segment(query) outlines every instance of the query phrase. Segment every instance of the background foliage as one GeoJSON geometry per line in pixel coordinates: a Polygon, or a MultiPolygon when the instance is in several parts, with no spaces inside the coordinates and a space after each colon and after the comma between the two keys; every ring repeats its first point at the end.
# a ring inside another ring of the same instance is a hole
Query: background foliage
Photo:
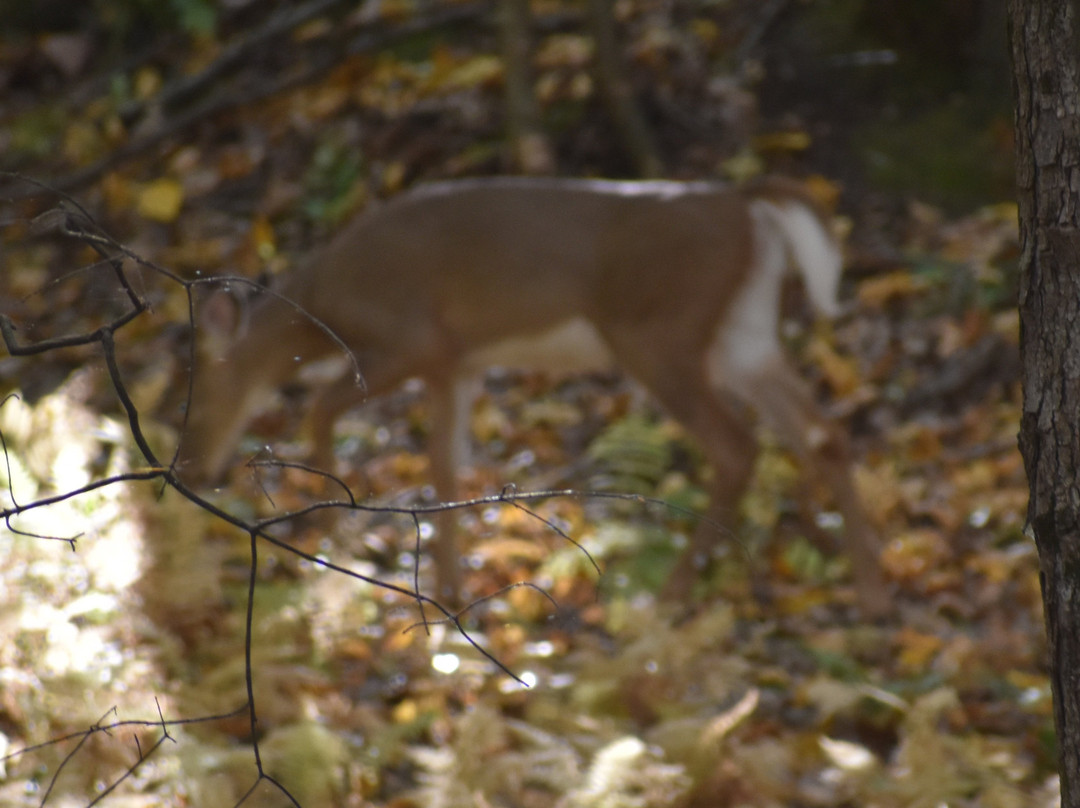
{"type": "MultiPolygon", "coordinates": [[[[845,560],[832,552],[828,521],[801,518],[818,507],[787,456],[768,446],[724,560],[701,586],[701,606],[691,616],[668,614],[652,598],[689,522],[671,511],[564,498],[540,506],[604,566],[599,582],[583,554],[511,507],[468,513],[477,593],[537,575],[560,605],[520,588],[469,616],[468,630],[532,689],[523,689],[449,630],[406,631],[417,619],[412,603],[278,552],[260,556],[251,653],[264,765],[304,805],[722,806],[853,805],[1051,805],[1057,793],[1034,548],[1022,533],[1026,491],[1015,441],[1018,401],[1014,311],[1015,211],[1011,204],[1007,102],[995,29],[998,3],[652,3],[635,0],[614,5],[627,69],[670,177],[745,176],[768,169],[805,175],[851,229],[847,311],[829,334],[812,331],[796,303],[785,330],[806,371],[853,433],[860,453],[859,483],[889,541],[882,563],[896,592],[897,620],[873,626],[854,619],[845,560]]],[[[113,237],[186,277],[222,272],[256,278],[279,272],[363,203],[424,179],[499,172],[505,161],[501,58],[489,3],[101,2],[0,4],[0,163],[71,191],[113,237]]],[[[162,734],[156,720],[226,714],[243,705],[248,538],[159,487],[133,484],[104,489],[15,519],[18,530],[79,538],[75,547],[9,532],[0,543],[0,740],[9,751],[0,785],[3,804],[84,804],[130,769],[162,734]],[[149,723],[84,735],[116,718],[149,723]],[[66,743],[20,750],[74,732],[66,743]]],[[[700,508],[703,474],[692,446],[620,378],[562,380],[493,375],[474,411],[475,465],[465,472],[470,491],[484,494],[513,481],[639,492],[700,508]]],[[[139,467],[98,351],[76,348],[0,362],[0,384],[22,396],[0,407],[10,496],[23,503],[139,467]]],[[[53,196],[11,181],[3,188],[1,306],[34,339],[89,331],[117,313],[118,294],[88,249],[44,232],[53,196]]],[[[562,174],[627,176],[629,163],[595,90],[592,36],[576,3],[534,3],[535,89],[562,174]]],[[[257,779],[245,715],[182,726],[107,798],[115,804],[233,805],[257,779]]],[[[181,287],[140,271],[153,310],[123,330],[118,359],[155,447],[168,457],[187,365],[186,297],[181,287]]],[[[339,429],[339,472],[352,483],[362,470],[380,496],[405,504],[425,499],[424,399],[409,388],[360,411],[339,429]]],[[[332,528],[301,522],[285,532],[290,543],[392,581],[411,572],[410,522],[359,514],[332,528]]],[[[251,477],[240,470],[213,501],[247,519],[303,505],[323,495],[301,474],[251,477]]],[[[269,442],[298,456],[302,388],[253,426],[248,454],[269,442]]],[[[281,797],[263,782],[258,805],[281,797]]]]}

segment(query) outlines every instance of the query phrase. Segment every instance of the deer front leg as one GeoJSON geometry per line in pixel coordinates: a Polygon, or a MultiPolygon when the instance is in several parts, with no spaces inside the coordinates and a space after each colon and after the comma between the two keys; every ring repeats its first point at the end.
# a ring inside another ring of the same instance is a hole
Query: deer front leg
{"type": "Polygon", "coordinates": [[[307,462],[314,468],[333,475],[336,467],[333,443],[334,430],[337,420],[347,412],[363,403],[367,397],[366,388],[349,375],[336,381],[329,387],[321,391],[315,397],[305,418],[305,427],[309,434],[312,447],[307,462]]]}
{"type": "MultiPolygon", "coordinates": [[[[428,450],[431,477],[438,501],[445,502],[458,499],[457,470],[467,455],[468,429],[471,400],[468,394],[473,388],[465,383],[454,379],[435,379],[426,379],[429,404],[430,430],[428,438],[428,450]]],[[[457,532],[457,519],[455,510],[444,510],[437,513],[435,520],[436,533],[431,544],[431,553],[435,569],[435,597],[447,606],[460,606],[462,594],[462,561],[457,532]]]]}
{"type": "Polygon", "coordinates": [[[684,397],[683,413],[672,413],[695,438],[713,469],[714,476],[709,491],[710,503],[706,514],[698,522],[687,547],[676,563],[661,594],[663,600],[689,602],[694,585],[711,563],[720,544],[735,539],[732,530],[738,523],[739,504],[750,482],[758,450],[752,421],[734,402],[717,400],[708,391],[697,391],[704,396],[684,397]]]}
{"type": "Polygon", "coordinates": [[[714,471],[708,513],[698,524],[687,548],[677,562],[661,594],[662,599],[688,601],[697,580],[710,563],[719,544],[732,539],[731,529],[737,525],[738,506],[751,478],[758,450],[752,417],[746,408],[730,397],[712,390],[692,351],[675,352],[663,362],[641,362],[636,369],[638,378],[653,394],[669,415],[676,419],[697,443],[714,471]]]}

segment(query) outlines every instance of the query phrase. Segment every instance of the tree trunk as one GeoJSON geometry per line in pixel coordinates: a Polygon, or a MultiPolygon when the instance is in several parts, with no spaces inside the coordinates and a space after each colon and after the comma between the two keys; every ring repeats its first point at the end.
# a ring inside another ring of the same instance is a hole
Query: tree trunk
{"type": "Polygon", "coordinates": [[[1016,92],[1017,174],[1022,255],[1019,300],[1024,403],[1019,441],[1030,486],[1028,517],[1038,547],[1060,761],[1062,807],[1080,807],[1080,108],[1080,45],[1075,0],[1009,0],[1009,19],[1016,92]]]}
{"type": "Polygon", "coordinates": [[[551,174],[555,172],[556,162],[553,149],[540,124],[540,115],[533,87],[531,64],[532,50],[530,31],[530,17],[529,0],[501,0],[499,7],[501,47],[504,66],[504,95],[510,171],[533,175],[551,174]]]}
{"type": "Polygon", "coordinates": [[[614,12],[614,0],[589,0],[588,4],[591,29],[596,43],[595,72],[600,92],[618,138],[637,175],[646,178],[664,176],[663,165],[655,145],[652,131],[635,98],[632,85],[623,68],[622,56],[617,39],[614,12]]]}

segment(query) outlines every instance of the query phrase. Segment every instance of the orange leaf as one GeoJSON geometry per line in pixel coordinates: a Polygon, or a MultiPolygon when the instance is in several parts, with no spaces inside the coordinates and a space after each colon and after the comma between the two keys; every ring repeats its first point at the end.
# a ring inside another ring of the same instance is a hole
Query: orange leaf
{"type": "Polygon", "coordinates": [[[906,668],[913,670],[923,670],[941,650],[943,643],[940,637],[919,632],[913,629],[904,627],[896,635],[896,641],[898,648],[898,662],[906,668]]]}
{"type": "Polygon", "coordinates": [[[927,290],[928,284],[922,279],[905,270],[901,270],[865,281],[858,287],[857,298],[864,305],[880,308],[896,300],[921,294],[927,290]]]}
{"type": "Polygon", "coordinates": [[[928,571],[941,565],[950,554],[949,544],[939,532],[931,530],[915,530],[898,536],[888,543],[881,555],[881,564],[892,578],[900,580],[913,580],[923,577],[928,571]]]}
{"type": "Polygon", "coordinates": [[[832,346],[823,339],[815,338],[808,347],[807,351],[810,358],[820,369],[829,387],[836,396],[843,397],[850,395],[858,389],[861,383],[861,379],[854,359],[842,356],[836,352],[832,346]]]}

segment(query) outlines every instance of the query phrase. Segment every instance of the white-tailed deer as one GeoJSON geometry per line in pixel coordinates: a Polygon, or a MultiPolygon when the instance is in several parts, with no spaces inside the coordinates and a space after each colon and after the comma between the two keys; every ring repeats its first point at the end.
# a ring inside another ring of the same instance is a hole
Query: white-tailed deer
{"type": "MultiPolygon", "coordinates": [[[[356,218],[277,290],[335,333],[356,355],[368,395],[384,394],[414,376],[425,380],[432,422],[429,446],[433,482],[441,497],[453,496],[456,459],[469,414],[461,383],[491,365],[567,372],[618,366],[634,378],[696,439],[715,469],[709,518],[729,523],[751,475],[756,449],[752,411],[757,413],[799,458],[807,475],[828,485],[843,520],[861,608],[876,615],[889,607],[878,564],[878,537],[852,485],[847,436],[819,413],[809,388],[784,360],[778,336],[781,286],[790,269],[799,269],[811,302],[822,315],[834,315],[842,261],[838,246],[814,205],[795,183],[772,179],[738,189],[707,183],[494,178],[430,184],[405,193],[356,218]]],[[[241,432],[267,392],[291,380],[301,364],[341,350],[312,321],[278,299],[266,295],[252,310],[249,325],[218,359],[203,358],[195,369],[187,429],[181,440],[179,472],[194,479],[219,477],[228,465],[241,432]]],[[[671,577],[666,594],[686,594],[720,537],[713,523],[703,521],[671,577]]],[[[346,379],[324,397],[313,420],[317,457],[327,461],[334,417],[363,396],[354,381],[346,379]]],[[[454,597],[459,587],[460,559],[450,517],[441,523],[434,552],[439,596],[454,597]]]]}

